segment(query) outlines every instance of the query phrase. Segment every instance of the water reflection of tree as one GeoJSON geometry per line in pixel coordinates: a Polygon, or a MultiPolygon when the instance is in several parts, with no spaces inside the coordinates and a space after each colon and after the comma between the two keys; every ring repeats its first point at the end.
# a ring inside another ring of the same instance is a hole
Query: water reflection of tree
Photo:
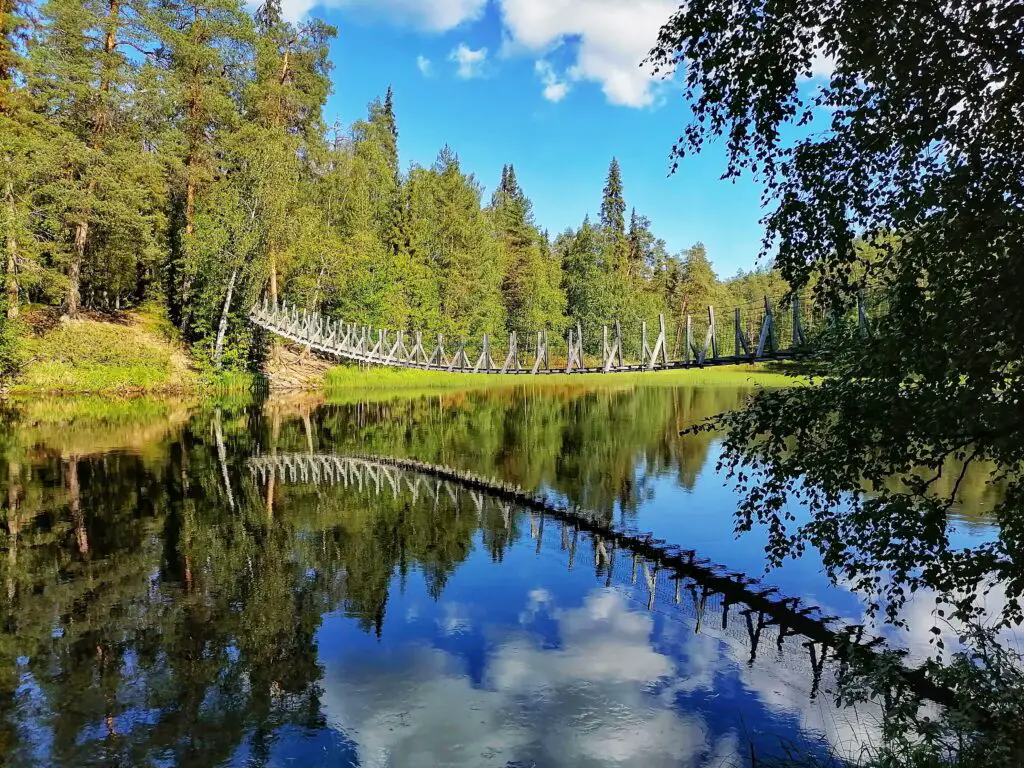
{"type": "MultiPolygon", "coordinates": [[[[564,495],[573,502],[610,515],[618,508],[629,515],[651,494],[652,480],[668,474],[690,489],[706,463],[713,436],[707,434],[679,436],[680,429],[739,405],[750,391],[732,388],[687,389],[639,387],[614,390],[544,389],[542,395],[527,388],[511,392],[482,392],[411,400],[321,407],[311,412],[318,450],[406,456],[501,478],[532,489],[546,487],[564,495]]],[[[309,440],[301,415],[310,411],[294,404],[285,407],[268,406],[259,443],[283,450],[304,450],[309,440]],[[270,424],[281,423],[276,440],[270,437],[270,424]]]]}
{"type": "Polygon", "coordinates": [[[241,480],[254,418],[242,410],[221,420],[219,437],[234,448],[227,452],[230,503],[212,418],[200,414],[183,434],[162,439],[163,461],[122,453],[79,457],[11,448],[0,472],[8,491],[0,536],[0,580],[6,596],[0,610],[0,745],[13,764],[138,765],[159,758],[177,764],[218,764],[245,744],[257,764],[268,759],[274,731],[288,724],[312,729],[323,725],[316,635],[323,614],[339,608],[370,632],[381,632],[390,589],[416,569],[436,599],[455,569],[471,552],[478,529],[491,556],[500,560],[514,536],[499,510],[489,509],[478,523],[475,510],[440,499],[413,504],[407,496],[322,494],[311,488],[277,486],[268,505],[267,489],[241,480]],[[27,701],[25,681],[29,679],[35,701],[27,701]]]}

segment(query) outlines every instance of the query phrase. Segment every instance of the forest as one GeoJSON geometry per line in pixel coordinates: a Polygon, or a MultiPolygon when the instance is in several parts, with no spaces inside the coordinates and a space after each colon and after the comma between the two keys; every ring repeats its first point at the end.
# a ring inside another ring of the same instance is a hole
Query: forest
{"type": "Polygon", "coordinates": [[[618,319],[625,330],[665,313],[671,323],[714,302],[728,308],[783,294],[787,285],[768,266],[723,282],[717,278],[702,243],[672,254],[643,214],[628,206],[619,164],[612,158],[603,190],[593,190],[599,214],[553,236],[539,227],[511,161],[503,167],[491,194],[446,145],[430,167],[400,163],[397,95],[382,83],[383,95],[369,104],[366,118],[348,126],[328,123],[323,110],[333,86],[328,50],[337,30],[317,19],[292,24],[283,19],[280,0],[268,0],[251,15],[239,0],[0,0],[0,240],[4,249],[0,373],[16,368],[28,309],[48,308],[69,320],[86,312],[105,315],[147,305],[167,315],[201,363],[211,368],[250,369],[259,365],[267,345],[246,320],[249,307],[263,295],[374,326],[445,334],[448,338],[547,330],[557,337],[577,323],[591,329],[618,319]]]}

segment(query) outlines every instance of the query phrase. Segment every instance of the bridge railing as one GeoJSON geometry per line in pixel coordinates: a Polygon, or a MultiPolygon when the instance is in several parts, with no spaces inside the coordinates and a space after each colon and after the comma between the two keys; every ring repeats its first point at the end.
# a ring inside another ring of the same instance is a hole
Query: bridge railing
{"type": "MultiPolygon", "coordinates": [[[[459,372],[521,374],[635,371],[724,365],[792,357],[808,349],[813,330],[828,319],[828,313],[816,305],[810,293],[793,297],[788,306],[767,297],[723,310],[710,305],[705,311],[668,319],[663,313],[655,322],[640,321],[640,328],[626,328],[616,321],[596,328],[571,327],[563,338],[547,330],[528,334],[511,333],[505,340],[484,333],[481,339],[446,339],[443,335],[378,328],[307,311],[288,304],[274,305],[266,297],[250,311],[250,320],[267,331],[322,353],[360,363],[459,372]]],[[[866,304],[858,309],[859,320],[867,327],[866,304]]]]}

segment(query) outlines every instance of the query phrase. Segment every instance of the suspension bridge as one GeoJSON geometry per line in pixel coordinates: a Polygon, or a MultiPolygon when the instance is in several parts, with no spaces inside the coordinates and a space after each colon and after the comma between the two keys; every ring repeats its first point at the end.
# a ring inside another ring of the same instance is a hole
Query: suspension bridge
{"type": "MultiPolygon", "coordinates": [[[[563,347],[560,339],[552,343],[546,331],[537,331],[534,340],[522,340],[515,331],[509,334],[507,346],[499,348],[485,332],[480,343],[469,345],[463,340],[448,347],[442,334],[425,343],[423,332],[392,331],[345,321],[283,303],[279,305],[265,297],[250,310],[250,321],[270,333],[330,357],[365,364],[464,373],[512,374],[597,373],[631,372],[740,364],[792,358],[809,345],[800,296],[792,298],[791,313],[776,313],[766,296],[762,305],[736,307],[723,318],[709,305],[706,316],[687,315],[670,340],[664,315],[660,315],[656,330],[642,321],[637,345],[625,345],[621,323],[602,326],[600,357],[584,354],[583,328],[578,324],[568,331],[563,347]],[[551,353],[555,347],[565,354],[553,366],[551,353]]],[[[866,327],[866,315],[862,306],[857,310],[862,329],[866,327]]]]}
{"type": "MultiPolygon", "coordinates": [[[[269,488],[280,483],[341,487],[359,492],[408,496],[413,503],[450,501],[457,511],[469,500],[479,520],[496,511],[505,530],[513,527],[516,511],[529,514],[530,533],[540,553],[546,526],[557,525],[563,551],[568,553],[568,569],[586,557],[606,586],[618,585],[639,589],[649,611],[658,607],[685,612],[699,633],[710,628],[723,641],[743,647],[747,664],[754,664],[765,644],[776,649],[769,657],[771,664],[789,662],[810,673],[797,676],[810,682],[810,697],[818,695],[828,659],[836,666],[855,658],[870,660],[884,641],[866,636],[862,625],[847,626],[797,598],[785,597],[753,578],[700,558],[695,551],[671,545],[648,534],[616,530],[601,514],[575,506],[556,503],[543,494],[529,492],[516,485],[459,470],[408,459],[387,457],[289,453],[251,457],[247,463],[253,480],[269,488]]],[[[918,695],[943,704],[952,702],[953,692],[937,685],[919,669],[905,668],[901,671],[908,688],[918,695]]]]}

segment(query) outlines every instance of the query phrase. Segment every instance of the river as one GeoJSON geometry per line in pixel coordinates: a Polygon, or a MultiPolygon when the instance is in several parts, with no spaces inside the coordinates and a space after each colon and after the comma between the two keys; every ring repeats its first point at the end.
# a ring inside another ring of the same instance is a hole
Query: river
{"type": "MultiPolygon", "coordinates": [[[[700,766],[740,765],[793,748],[813,754],[852,755],[877,736],[878,714],[869,706],[842,708],[835,705],[836,667],[827,647],[761,603],[794,598],[822,628],[858,624],[919,656],[928,652],[933,623],[927,594],[911,601],[908,630],[898,633],[870,625],[861,597],[827,579],[812,552],[765,575],[762,533],[733,535],[736,492],[716,468],[721,446],[714,434],[680,436],[680,430],[742,403],[749,389],[632,387],[618,389],[530,388],[367,400],[358,397],[207,401],[39,402],[11,406],[0,434],[3,514],[0,542],[0,764],[70,766],[700,766]],[[374,464],[379,459],[410,459],[547,499],[535,505],[405,466],[374,464]],[[681,547],[697,570],[674,569],[642,547],[649,540],[669,554],[681,547]],[[742,587],[716,591],[710,574],[734,579],[742,587]]],[[[992,499],[983,479],[967,479],[952,535],[967,543],[995,535],[984,514],[992,499]]]]}

